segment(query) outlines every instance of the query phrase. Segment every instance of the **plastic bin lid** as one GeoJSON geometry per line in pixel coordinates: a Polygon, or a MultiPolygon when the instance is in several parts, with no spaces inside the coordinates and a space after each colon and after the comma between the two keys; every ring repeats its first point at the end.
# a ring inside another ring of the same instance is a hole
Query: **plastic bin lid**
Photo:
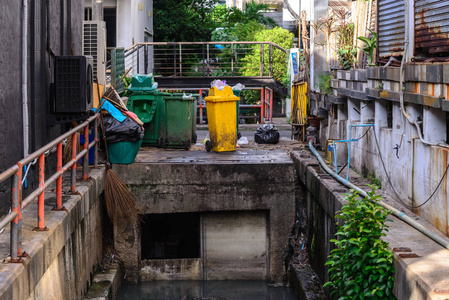
{"type": "Polygon", "coordinates": [[[229,86],[225,86],[222,91],[215,87],[209,89],[209,94],[204,100],[208,102],[212,102],[233,101],[239,101],[240,99],[239,97],[235,96],[231,87],[229,86]]]}
{"type": "Polygon", "coordinates": [[[131,85],[129,88],[130,91],[137,91],[154,90],[156,89],[158,85],[154,82],[154,78],[152,73],[148,74],[137,74],[132,77],[131,85]]]}
{"type": "Polygon", "coordinates": [[[167,100],[188,100],[186,101],[196,100],[195,98],[199,96],[199,94],[194,94],[176,93],[165,93],[165,94],[164,98],[167,100]]]}

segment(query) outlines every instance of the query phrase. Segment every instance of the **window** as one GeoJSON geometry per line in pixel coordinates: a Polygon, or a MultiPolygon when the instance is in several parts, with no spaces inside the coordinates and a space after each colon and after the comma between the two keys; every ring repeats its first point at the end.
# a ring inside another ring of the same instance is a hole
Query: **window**
{"type": "Polygon", "coordinates": [[[85,8],[84,11],[84,20],[87,21],[92,21],[92,8],[85,8]]]}

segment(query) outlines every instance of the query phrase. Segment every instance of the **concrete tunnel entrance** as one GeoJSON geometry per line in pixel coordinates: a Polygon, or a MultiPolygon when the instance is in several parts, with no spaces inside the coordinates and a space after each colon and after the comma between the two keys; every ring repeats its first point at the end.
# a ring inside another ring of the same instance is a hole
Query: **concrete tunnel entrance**
{"type": "Polygon", "coordinates": [[[252,280],[267,280],[268,263],[267,254],[268,240],[267,211],[239,212],[190,213],[162,214],[152,214],[143,216],[141,227],[141,257],[142,261],[141,276],[142,280],[190,279],[195,280],[214,280],[229,279],[252,280]]]}
{"type": "Polygon", "coordinates": [[[141,256],[142,260],[160,259],[201,258],[200,243],[200,215],[196,213],[179,213],[177,214],[159,214],[143,215],[142,218],[141,228],[142,232],[141,237],[141,256]]]}
{"type": "Polygon", "coordinates": [[[286,245],[295,219],[295,201],[298,186],[294,164],[285,151],[279,150],[263,151],[249,150],[217,154],[200,151],[181,152],[177,151],[163,153],[164,157],[155,151],[140,151],[133,165],[113,165],[114,170],[125,182],[137,197],[144,222],[114,222],[114,246],[124,263],[128,281],[171,280],[263,280],[279,283],[285,279],[286,269],[284,262],[286,245]]]}

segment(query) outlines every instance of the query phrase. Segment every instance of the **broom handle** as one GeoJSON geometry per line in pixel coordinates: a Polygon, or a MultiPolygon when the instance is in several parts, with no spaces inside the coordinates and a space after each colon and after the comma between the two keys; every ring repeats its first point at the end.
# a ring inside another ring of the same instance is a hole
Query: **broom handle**
{"type": "MultiPolygon", "coordinates": [[[[103,111],[101,109],[100,112],[101,126],[102,130],[105,147],[105,151],[108,164],[109,164],[109,158],[107,146],[106,135],[104,127],[103,115],[103,111]]],[[[96,78],[97,88],[98,95],[100,96],[100,91],[98,82],[98,78],[96,78]]],[[[99,110],[101,107],[102,106],[99,106],[99,110]]],[[[101,105],[105,102],[103,100],[103,102],[101,105]]],[[[97,110],[98,112],[98,109],[97,110]]]]}
{"type": "Polygon", "coordinates": [[[110,165],[108,150],[107,146],[106,135],[104,124],[103,117],[103,111],[100,111],[101,124],[103,133],[103,138],[105,146],[105,149],[106,157],[108,165],[110,165]]]}

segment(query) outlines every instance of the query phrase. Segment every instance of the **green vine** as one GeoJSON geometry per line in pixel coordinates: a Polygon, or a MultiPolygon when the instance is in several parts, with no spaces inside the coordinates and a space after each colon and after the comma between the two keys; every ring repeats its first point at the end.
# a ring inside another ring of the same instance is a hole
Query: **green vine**
{"type": "Polygon", "coordinates": [[[388,248],[388,243],[380,239],[388,231],[387,218],[390,213],[378,204],[381,196],[375,194],[376,186],[370,185],[372,191],[368,193],[369,198],[359,199],[359,193],[352,190],[350,194],[345,194],[345,199],[349,202],[343,206],[341,211],[337,213],[336,218],[343,220],[344,224],[337,226],[338,231],[336,235],[339,239],[331,239],[336,247],[331,253],[326,264],[330,266],[329,272],[330,280],[323,286],[331,288],[331,295],[336,296],[339,300],[350,299],[395,299],[392,293],[394,277],[393,255],[388,248]]]}

